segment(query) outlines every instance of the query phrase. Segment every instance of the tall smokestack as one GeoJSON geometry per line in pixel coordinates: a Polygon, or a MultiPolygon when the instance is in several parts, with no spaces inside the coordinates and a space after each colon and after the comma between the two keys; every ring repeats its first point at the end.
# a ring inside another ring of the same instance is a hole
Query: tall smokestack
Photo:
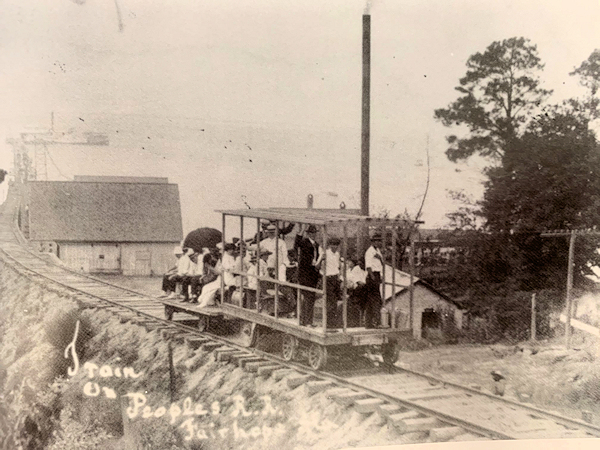
{"type": "Polygon", "coordinates": [[[369,216],[369,174],[370,152],[370,36],[371,15],[365,13],[362,17],[363,28],[362,43],[362,61],[363,65],[362,78],[362,122],[361,145],[361,215],[369,216]]]}

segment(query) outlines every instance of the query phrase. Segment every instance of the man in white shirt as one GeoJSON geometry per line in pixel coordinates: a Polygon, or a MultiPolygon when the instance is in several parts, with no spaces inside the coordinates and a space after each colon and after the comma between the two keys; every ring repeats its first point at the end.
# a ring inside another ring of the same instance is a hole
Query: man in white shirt
{"type": "Polygon", "coordinates": [[[260,242],[261,253],[263,249],[272,253],[269,257],[267,261],[268,268],[275,271],[276,263],[277,259],[279,264],[278,279],[281,281],[286,281],[286,268],[289,264],[287,246],[284,240],[280,238],[276,238],[276,226],[272,224],[266,227],[267,238],[261,241],[260,242]],[[278,257],[275,256],[277,252],[278,257]]]}
{"type": "Polygon", "coordinates": [[[198,268],[198,261],[199,253],[194,252],[189,255],[190,262],[186,274],[182,278],[182,288],[183,302],[190,302],[190,288],[193,282],[193,279],[196,275],[198,268]]]}
{"type": "MultiPolygon", "coordinates": [[[[184,279],[190,274],[191,264],[190,255],[194,253],[193,249],[187,248],[183,248],[183,255],[178,259],[177,266],[177,274],[171,279],[177,283],[183,283],[184,279]]],[[[174,298],[178,297],[175,291],[170,294],[168,298],[174,298]]],[[[181,294],[184,294],[182,284],[182,290],[181,294]]]]}
{"type": "Polygon", "coordinates": [[[339,277],[340,273],[340,255],[339,251],[340,239],[335,237],[329,239],[327,248],[325,252],[320,252],[319,258],[316,265],[321,264],[321,272],[326,276],[326,301],[327,323],[327,329],[336,329],[341,327],[341,321],[337,311],[337,303],[341,296],[340,281],[339,277]],[[325,253],[325,257],[323,259],[323,253],[325,253]]]}
{"type": "Polygon", "coordinates": [[[348,260],[348,268],[351,268],[350,272],[347,276],[347,280],[350,288],[348,300],[347,317],[347,323],[349,327],[359,327],[361,314],[364,311],[367,298],[366,281],[367,277],[367,273],[364,269],[364,258],[359,261],[355,260],[348,260]]]}
{"type": "Polygon", "coordinates": [[[183,255],[184,252],[181,246],[177,246],[174,250],[174,254],[177,259],[175,266],[168,270],[163,277],[162,288],[164,293],[158,298],[166,298],[164,297],[173,298],[176,294],[175,292],[176,288],[176,280],[178,271],[179,261],[183,255]]]}
{"type": "Polygon", "coordinates": [[[381,280],[381,276],[383,269],[383,257],[381,251],[382,239],[380,234],[375,234],[371,239],[371,245],[367,250],[365,254],[365,267],[367,271],[366,288],[367,292],[367,296],[365,320],[365,324],[366,328],[377,328],[380,323],[382,300],[380,290],[381,280]]]}
{"type": "Polygon", "coordinates": [[[249,267],[247,271],[247,283],[245,291],[245,307],[247,308],[256,309],[256,297],[259,281],[255,276],[257,275],[261,277],[268,277],[267,266],[266,261],[271,252],[266,251],[261,253],[261,259],[259,260],[255,252],[252,254],[249,261],[249,267]]]}

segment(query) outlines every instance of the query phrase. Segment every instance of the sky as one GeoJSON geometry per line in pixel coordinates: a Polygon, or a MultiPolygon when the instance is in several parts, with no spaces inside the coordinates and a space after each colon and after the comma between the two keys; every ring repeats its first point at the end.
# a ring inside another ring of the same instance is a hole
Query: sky
{"type": "MultiPolygon", "coordinates": [[[[361,44],[362,16],[367,6],[372,17],[371,190],[371,213],[383,211],[417,213],[427,184],[427,152],[429,152],[430,184],[423,211],[426,228],[446,225],[445,214],[455,208],[446,191],[462,189],[476,198],[481,197],[484,162],[476,159],[457,165],[446,160],[444,136],[453,133],[434,120],[433,111],[452,102],[469,56],[484,49],[494,41],[522,35],[536,44],[545,68],[541,75],[546,88],[554,89],[553,102],[582,94],[575,78],[567,75],[600,45],[600,2],[596,0],[551,1],[527,0],[380,0],[301,0],[296,2],[211,0],[3,0],[0,4],[0,135],[9,136],[29,125],[48,126],[51,110],[55,113],[57,128],[81,127],[109,132],[121,159],[110,152],[82,155],[90,149],[51,149],[56,164],[48,177],[60,179],[60,175],[109,175],[166,176],[180,186],[185,230],[220,223],[213,209],[252,206],[304,207],[306,194],[315,194],[315,207],[336,207],[342,200],[350,207],[360,207],[361,44]],[[198,138],[198,153],[189,153],[190,144],[177,143],[178,133],[198,138]]],[[[11,147],[0,141],[0,167],[9,167],[11,147]]]]}

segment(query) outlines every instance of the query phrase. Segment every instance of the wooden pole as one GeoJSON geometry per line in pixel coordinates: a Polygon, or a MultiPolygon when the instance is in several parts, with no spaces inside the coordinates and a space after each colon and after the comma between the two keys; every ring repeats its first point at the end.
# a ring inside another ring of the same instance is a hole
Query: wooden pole
{"type": "MultiPolygon", "coordinates": [[[[260,268],[262,263],[261,260],[261,250],[260,245],[261,237],[261,225],[260,218],[257,218],[257,276],[261,276],[260,268]]],[[[257,313],[260,312],[260,306],[261,286],[261,282],[257,277],[256,302],[256,309],[257,313]]]]}
{"type": "MultiPolygon", "coordinates": [[[[366,14],[362,16],[362,105],[361,109],[362,113],[361,132],[361,215],[369,216],[370,165],[370,83],[371,61],[371,16],[366,14]]],[[[369,245],[369,227],[363,224],[359,224],[359,228],[357,236],[357,254],[363,256],[369,245]]]]}
{"type": "Polygon", "coordinates": [[[348,259],[347,244],[348,236],[347,229],[347,225],[343,225],[343,260],[344,258],[343,267],[343,286],[342,290],[343,310],[343,332],[346,333],[347,323],[347,257],[348,259]]]}
{"type": "Polygon", "coordinates": [[[323,278],[322,276],[323,284],[322,311],[323,319],[322,321],[323,327],[324,334],[327,330],[327,292],[327,271],[326,273],[327,265],[327,248],[328,242],[327,229],[326,225],[323,225],[323,258],[321,263],[321,267],[323,272],[323,278]]]}
{"type": "Polygon", "coordinates": [[[536,341],[536,293],[532,294],[531,307],[531,339],[532,341],[536,341]]]}
{"type": "Polygon", "coordinates": [[[173,353],[171,341],[170,339],[168,342],[168,349],[169,371],[169,376],[170,400],[172,404],[175,400],[175,372],[173,360],[173,353]]]}
{"type": "Polygon", "coordinates": [[[361,213],[364,217],[369,215],[369,188],[370,154],[370,56],[371,47],[370,38],[370,31],[371,19],[370,15],[363,15],[362,20],[363,24],[362,45],[362,123],[361,146],[361,213]]]}
{"type": "Polygon", "coordinates": [[[391,309],[390,328],[396,328],[395,317],[396,316],[395,309],[396,284],[396,246],[397,244],[396,239],[396,235],[397,229],[392,226],[392,294],[391,309]]]}
{"type": "MultiPolygon", "coordinates": [[[[245,273],[248,271],[244,269],[245,245],[244,236],[244,217],[240,215],[240,249],[239,254],[240,262],[239,271],[245,273]]],[[[243,275],[239,276],[240,282],[240,302],[239,306],[244,307],[244,299],[245,295],[244,288],[244,283],[248,279],[243,275]]]]}
{"type": "Polygon", "coordinates": [[[274,317],[278,319],[278,312],[279,290],[279,262],[280,264],[279,257],[279,220],[276,220],[275,225],[276,225],[275,244],[275,275],[276,281],[274,284],[275,289],[274,304],[274,317]]]}
{"type": "Polygon", "coordinates": [[[414,317],[413,319],[414,311],[414,272],[415,268],[414,253],[414,239],[412,229],[410,232],[410,251],[409,255],[410,273],[409,301],[409,318],[410,316],[409,324],[411,331],[414,329],[414,317]]]}
{"type": "Polygon", "coordinates": [[[225,253],[225,245],[226,239],[225,235],[226,231],[226,216],[224,213],[222,216],[222,234],[221,265],[221,288],[220,292],[221,304],[225,303],[224,302],[225,295],[224,293],[225,289],[225,285],[224,281],[225,277],[225,271],[223,268],[223,261],[225,253]]]}
{"type": "Polygon", "coordinates": [[[576,236],[576,231],[572,230],[570,235],[568,261],[568,268],[566,292],[566,313],[565,336],[565,344],[567,349],[570,349],[571,338],[571,334],[572,294],[573,277],[574,251],[576,236]]]}

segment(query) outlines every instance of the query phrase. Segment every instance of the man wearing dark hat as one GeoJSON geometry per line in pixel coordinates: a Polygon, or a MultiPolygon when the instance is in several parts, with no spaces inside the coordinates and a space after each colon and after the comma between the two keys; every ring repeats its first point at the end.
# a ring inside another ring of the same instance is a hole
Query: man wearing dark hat
{"type": "MultiPolygon", "coordinates": [[[[316,265],[319,254],[319,246],[315,239],[317,230],[314,225],[302,225],[300,232],[296,237],[294,245],[294,249],[299,253],[298,260],[298,284],[316,289],[320,276],[316,265]]],[[[302,298],[300,306],[300,311],[299,324],[302,326],[312,326],[313,321],[314,307],[316,296],[315,292],[302,291],[302,298]]]]}
{"type": "Polygon", "coordinates": [[[381,274],[383,270],[383,257],[381,252],[382,238],[380,234],[375,234],[371,239],[371,245],[365,253],[365,267],[367,271],[366,287],[367,295],[365,318],[365,328],[377,328],[380,323],[382,301],[380,289],[381,283],[381,274]]]}
{"type": "MultiPolygon", "coordinates": [[[[261,222],[261,228],[250,242],[254,244],[265,239],[268,235],[267,228],[271,225],[276,227],[275,221],[264,219],[261,222]]],[[[295,223],[290,222],[286,224],[284,221],[278,231],[278,236],[282,237],[290,233],[295,227],[295,223]]]]}

